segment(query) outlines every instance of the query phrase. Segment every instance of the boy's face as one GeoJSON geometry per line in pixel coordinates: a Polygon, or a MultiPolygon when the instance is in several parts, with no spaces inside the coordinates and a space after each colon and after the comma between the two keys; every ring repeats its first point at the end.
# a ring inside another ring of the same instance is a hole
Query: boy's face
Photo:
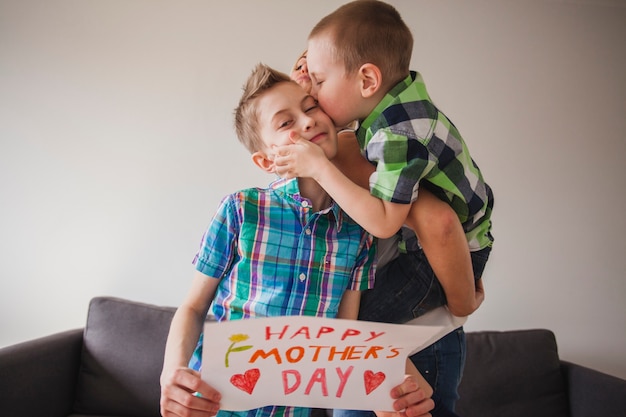
{"type": "Polygon", "coordinates": [[[292,143],[290,137],[293,133],[320,146],[323,150],[327,158],[332,159],[337,154],[337,140],[336,129],[331,119],[320,107],[314,98],[301,88],[298,84],[291,82],[281,82],[270,89],[258,98],[258,121],[260,136],[266,147],[264,151],[268,156],[273,153],[272,146],[280,146],[292,143]]]}
{"type": "Polygon", "coordinates": [[[356,74],[347,74],[343,64],[334,60],[331,53],[332,49],[331,38],[327,35],[321,35],[310,39],[308,43],[307,62],[312,84],[311,94],[316,98],[323,109],[333,120],[337,126],[346,126],[355,120],[365,118],[369,113],[362,114],[360,110],[363,105],[359,81],[356,74]]]}

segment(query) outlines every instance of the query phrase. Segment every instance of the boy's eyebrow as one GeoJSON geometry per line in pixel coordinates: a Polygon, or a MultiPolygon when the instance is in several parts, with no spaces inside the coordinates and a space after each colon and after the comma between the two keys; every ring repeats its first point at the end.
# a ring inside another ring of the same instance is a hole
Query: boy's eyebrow
{"type": "MultiPolygon", "coordinates": [[[[271,118],[271,122],[274,122],[275,119],[285,113],[287,113],[291,110],[289,108],[285,108],[277,111],[273,114],[271,118]]],[[[306,94],[302,99],[300,102],[300,105],[303,105],[306,101],[310,99],[311,100],[315,103],[316,102],[315,98],[311,95],[310,94],[306,94]]]]}
{"type": "Polygon", "coordinates": [[[313,95],[308,94],[301,100],[301,105],[302,107],[309,106],[309,103],[314,106],[317,106],[318,104],[317,100],[312,96],[313,95]]]}
{"type": "Polygon", "coordinates": [[[288,112],[290,110],[288,109],[280,109],[273,114],[270,120],[271,123],[274,123],[276,118],[280,117],[283,114],[288,112]]]}

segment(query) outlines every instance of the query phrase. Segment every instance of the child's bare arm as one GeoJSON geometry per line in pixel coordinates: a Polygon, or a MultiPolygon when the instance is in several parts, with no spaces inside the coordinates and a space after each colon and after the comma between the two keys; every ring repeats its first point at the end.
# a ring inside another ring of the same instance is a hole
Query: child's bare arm
{"type": "Polygon", "coordinates": [[[275,148],[274,160],[276,173],[284,178],[307,177],[315,179],[347,214],[366,230],[373,235],[380,238],[387,238],[396,233],[404,223],[412,205],[392,203],[373,196],[369,191],[356,184],[347,177],[331,162],[327,159],[320,147],[302,138],[296,138],[294,144],[275,148]]]}
{"type": "MultiPolygon", "coordinates": [[[[473,272],[465,235],[456,214],[448,204],[440,200],[426,189],[420,189],[417,200],[413,204],[407,218],[407,224],[416,232],[435,275],[440,279],[448,300],[448,306],[452,313],[458,316],[467,316],[478,308],[484,299],[482,281],[477,281],[475,287],[473,272]]],[[[363,188],[369,189],[369,177],[375,170],[374,166],[361,155],[355,135],[350,130],[339,133],[339,146],[337,155],[332,161],[348,178],[363,188]]]]}
{"type": "Polygon", "coordinates": [[[375,168],[360,155],[353,133],[340,138],[338,157],[330,163],[316,145],[302,139],[297,140],[295,145],[284,147],[277,151],[276,163],[278,175],[310,176],[317,180],[320,184],[353,219],[373,235],[383,238],[390,237],[405,223],[412,228],[416,233],[432,268],[442,285],[448,301],[448,307],[453,314],[459,316],[469,315],[479,307],[484,298],[484,291],[476,291],[470,255],[465,235],[457,216],[449,205],[439,199],[426,190],[421,190],[417,200],[412,205],[396,204],[384,201],[371,195],[368,189],[367,180],[375,168]]]}
{"type": "Polygon", "coordinates": [[[356,320],[358,319],[359,308],[360,302],[361,292],[356,290],[346,290],[343,295],[340,303],[337,318],[356,320]]]}
{"type": "Polygon", "coordinates": [[[170,326],[170,330],[167,340],[163,368],[160,379],[161,387],[161,397],[160,401],[161,413],[164,417],[183,415],[195,412],[204,415],[214,415],[219,409],[220,393],[200,378],[200,374],[188,368],[187,364],[195,347],[203,325],[205,316],[219,280],[210,278],[196,271],[191,289],[186,299],[177,310],[170,326]]]}

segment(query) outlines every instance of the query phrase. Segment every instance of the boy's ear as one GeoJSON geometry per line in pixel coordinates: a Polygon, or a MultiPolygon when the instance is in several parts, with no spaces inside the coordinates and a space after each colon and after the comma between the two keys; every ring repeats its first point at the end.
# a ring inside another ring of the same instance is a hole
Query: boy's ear
{"type": "Polygon", "coordinates": [[[381,71],[379,67],[375,65],[370,63],[366,63],[361,66],[358,71],[359,80],[361,85],[361,93],[364,98],[369,98],[375,95],[379,91],[382,86],[382,75],[381,71]]]}
{"type": "Polygon", "coordinates": [[[261,151],[255,151],[251,156],[253,163],[263,170],[269,173],[274,173],[274,161],[269,159],[265,153],[261,151]]]}

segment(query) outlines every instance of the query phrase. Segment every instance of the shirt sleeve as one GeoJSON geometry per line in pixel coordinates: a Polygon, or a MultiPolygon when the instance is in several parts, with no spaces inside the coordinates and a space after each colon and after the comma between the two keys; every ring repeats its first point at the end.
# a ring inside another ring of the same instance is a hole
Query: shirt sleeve
{"type": "Polygon", "coordinates": [[[352,273],[349,289],[362,291],[373,288],[375,275],[376,263],[376,253],[377,239],[367,232],[363,231],[361,238],[361,242],[352,273]]]}
{"type": "Polygon", "coordinates": [[[233,195],[229,195],[222,200],[202,238],[200,248],[193,261],[197,271],[212,277],[223,277],[231,267],[234,261],[237,252],[236,248],[240,229],[235,202],[233,195]]]}
{"type": "Polygon", "coordinates": [[[419,141],[411,139],[400,133],[392,132],[388,127],[377,131],[370,140],[366,148],[367,159],[376,164],[376,171],[370,176],[370,192],[374,196],[387,201],[403,204],[409,204],[417,199],[419,182],[433,166],[427,147],[419,141]]]}

